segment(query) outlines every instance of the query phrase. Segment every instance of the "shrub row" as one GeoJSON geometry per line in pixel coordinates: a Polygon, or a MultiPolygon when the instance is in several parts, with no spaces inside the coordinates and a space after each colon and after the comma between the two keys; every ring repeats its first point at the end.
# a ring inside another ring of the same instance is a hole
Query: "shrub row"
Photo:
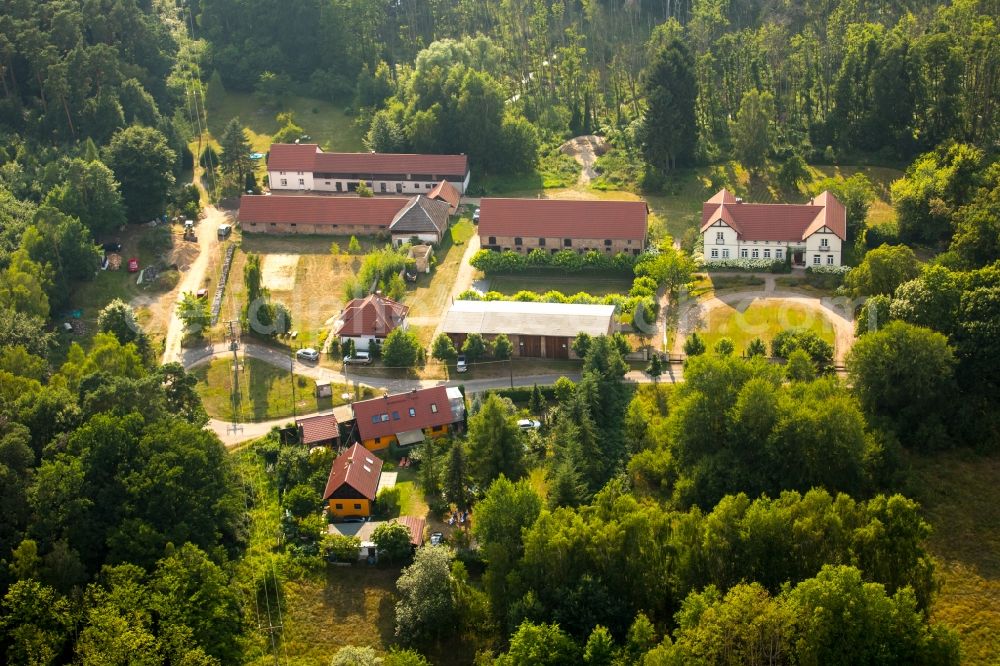
{"type": "Polygon", "coordinates": [[[554,290],[543,293],[522,290],[510,296],[494,291],[490,291],[483,294],[471,289],[457,295],[457,300],[494,301],[507,301],[609,305],[615,305],[621,323],[632,324],[637,308],[643,308],[645,321],[650,322],[655,320],[659,305],[655,299],[649,296],[635,295],[610,294],[603,296],[595,296],[585,292],[579,292],[570,296],[554,290]]]}
{"type": "Polygon", "coordinates": [[[612,256],[595,251],[582,254],[569,250],[562,250],[553,254],[536,248],[526,255],[509,250],[500,252],[485,249],[477,252],[470,261],[471,265],[487,274],[508,273],[516,273],[538,268],[554,268],[569,272],[577,272],[587,270],[597,270],[631,272],[638,258],[624,253],[619,253],[612,256]]]}
{"type": "MultiPolygon", "coordinates": [[[[502,389],[498,389],[494,391],[499,396],[508,398],[516,403],[526,403],[529,401],[533,391],[533,387],[527,386],[510,389],[506,388],[502,389]]],[[[550,403],[555,402],[555,387],[551,385],[542,385],[538,387],[546,401],[550,403]]]]}
{"type": "Polygon", "coordinates": [[[728,271],[751,272],[788,273],[792,271],[790,261],[783,260],[761,259],[741,259],[728,259],[705,262],[702,268],[705,270],[723,270],[728,271]]]}

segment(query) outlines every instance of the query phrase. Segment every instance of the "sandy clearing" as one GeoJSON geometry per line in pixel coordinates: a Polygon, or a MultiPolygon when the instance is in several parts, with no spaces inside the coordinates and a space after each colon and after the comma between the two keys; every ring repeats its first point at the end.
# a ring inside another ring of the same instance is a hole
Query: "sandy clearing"
{"type": "Polygon", "coordinates": [[[300,256],[296,254],[268,254],[263,257],[261,264],[262,280],[264,286],[272,292],[287,292],[295,290],[296,270],[299,262],[300,256]]]}

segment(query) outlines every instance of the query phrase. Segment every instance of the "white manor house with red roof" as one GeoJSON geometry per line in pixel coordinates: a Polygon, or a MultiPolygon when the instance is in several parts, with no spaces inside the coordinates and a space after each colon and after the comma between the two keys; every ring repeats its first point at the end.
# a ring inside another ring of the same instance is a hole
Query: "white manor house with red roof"
{"type": "Polygon", "coordinates": [[[783,260],[790,258],[794,266],[842,266],[842,245],[846,240],[846,208],[830,191],[824,191],[805,204],[757,204],[745,203],[724,188],[703,204],[701,231],[704,243],[704,256],[706,264],[735,259],[783,260]]]}

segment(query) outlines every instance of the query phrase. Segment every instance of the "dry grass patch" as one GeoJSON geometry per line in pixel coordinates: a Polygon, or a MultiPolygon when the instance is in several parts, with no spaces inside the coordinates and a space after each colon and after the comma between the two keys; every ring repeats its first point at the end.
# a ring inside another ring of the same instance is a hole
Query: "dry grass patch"
{"type": "Polygon", "coordinates": [[[959,633],[962,645],[964,664],[995,664],[1000,651],[1000,455],[981,456],[965,451],[913,457],[909,494],[922,503],[925,515],[935,530],[926,544],[936,560],[941,588],[932,605],[932,619],[947,624],[959,633]]]}
{"type": "Polygon", "coordinates": [[[832,323],[816,310],[802,304],[780,300],[756,301],[747,304],[739,304],[739,308],[724,304],[709,310],[700,331],[708,349],[712,349],[716,342],[723,337],[728,337],[735,343],[736,351],[742,351],[753,338],[760,337],[768,344],[781,331],[792,328],[804,328],[815,331],[823,339],[834,346],[835,334],[832,323]]]}

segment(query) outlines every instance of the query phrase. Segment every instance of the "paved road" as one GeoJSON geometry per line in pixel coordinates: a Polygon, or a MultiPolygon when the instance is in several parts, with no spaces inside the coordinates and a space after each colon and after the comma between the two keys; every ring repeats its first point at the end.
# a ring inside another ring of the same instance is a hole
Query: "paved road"
{"type": "MultiPolygon", "coordinates": [[[[359,376],[348,373],[347,379],[361,387],[370,387],[379,392],[399,393],[413,389],[437,386],[464,386],[467,394],[480,393],[488,390],[511,387],[511,378],[502,376],[480,379],[429,380],[364,378],[366,382],[359,381],[359,376]]],[[[324,379],[346,383],[344,372],[291,360],[288,355],[274,349],[250,343],[245,343],[240,347],[243,354],[281,368],[293,367],[296,374],[316,379],[324,379]]],[[[292,421],[290,417],[266,421],[242,424],[235,433],[230,422],[219,419],[210,419],[209,426],[228,447],[265,435],[274,427],[282,426],[292,421]]],[[[185,350],[180,361],[189,369],[210,361],[211,359],[231,353],[226,344],[221,343],[198,348],[185,350]]],[[[577,382],[580,378],[580,373],[576,371],[562,374],[546,374],[513,376],[513,386],[551,385],[563,375],[577,382]]],[[[683,380],[682,368],[678,365],[669,366],[660,380],[665,383],[675,383],[683,380]]],[[[626,381],[638,383],[650,382],[651,378],[643,372],[631,371],[625,377],[626,381]]],[[[339,421],[353,418],[348,405],[334,409],[339,421]]]]}
{"type": "Polygon", "coordinates": [[[224,212],[213,206],[209,206],[204,209],[205,214],[195,229],[198,238],[199,254],[182,278],[176,291],[178,301],[174,305],[165,338],[163,364],[181,360],[182,354],[181,341],[183,337],[183,324],[177,315],[180,295],[189,291],[196,291],[202,287],[212,252],[218,247],[218,226],[228,221],[228,217],[224,212]]]}

